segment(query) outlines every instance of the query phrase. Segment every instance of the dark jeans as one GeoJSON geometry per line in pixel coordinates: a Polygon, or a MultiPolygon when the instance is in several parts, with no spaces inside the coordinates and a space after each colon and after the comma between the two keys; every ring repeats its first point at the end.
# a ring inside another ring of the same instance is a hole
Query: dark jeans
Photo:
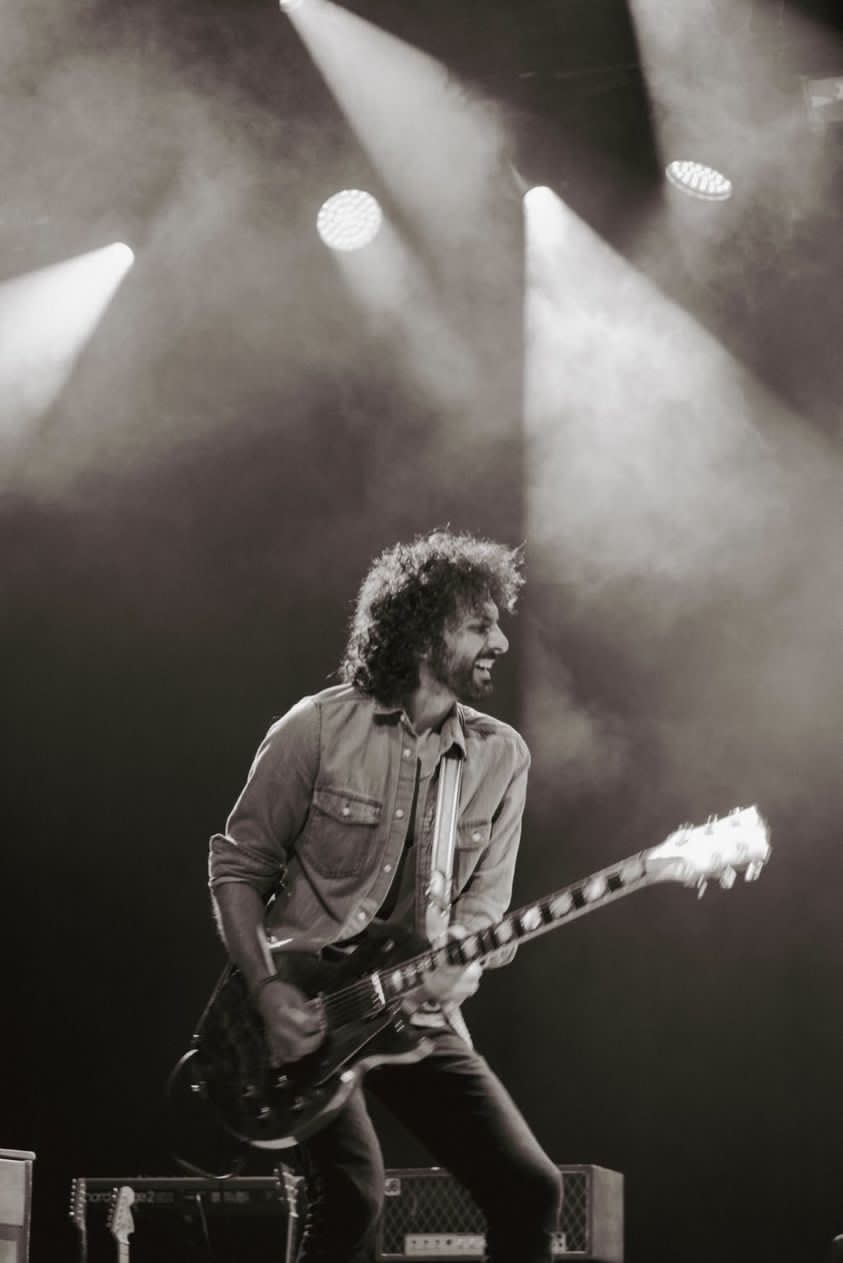
{"type": "MultiPolygon", "coordinates": [[[[366,1090],[379,1099],[428,1149],[436,1164],[445,1167],[468,1190],[486,1217],[488,1263],[552,1263],[551,1241],[561,1201],[560,1173],[537,1142],[508,1093],[481,1056],[451,1032],[432,1032],[434,1051],[419,1063],[377,1067],[365,1077],[366,1090]]],[[[301,1147],[310,1209],[299,1263],[374,1263],[383,1204],[384,1162],[361,1088],[357,1088],[339,1116],[301,1147]]]]}

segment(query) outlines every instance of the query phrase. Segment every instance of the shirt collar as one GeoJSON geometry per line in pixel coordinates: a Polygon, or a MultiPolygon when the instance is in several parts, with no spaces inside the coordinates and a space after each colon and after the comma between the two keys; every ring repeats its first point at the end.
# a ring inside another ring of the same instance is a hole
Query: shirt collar
{"type": "MultiPolygon", "coordinates": [[[[441,730],[441,744],[442,754],[447,753],[455,744],[459,749],[463,757],[467,757],[467,749],[465,735],[465,721],[463,709],[459,702],[455,702],[454,706],[446,717],[441,730]]],[[[406,713],[401,704],[380,703],[375,699],[374,706],[374,715],[386,719],[397,719],[406,713]]]]}

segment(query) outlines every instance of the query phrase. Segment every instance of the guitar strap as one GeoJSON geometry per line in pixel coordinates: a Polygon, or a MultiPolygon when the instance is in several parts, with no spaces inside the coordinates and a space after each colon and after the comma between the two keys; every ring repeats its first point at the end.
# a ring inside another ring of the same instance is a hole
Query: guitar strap
{"type": "Polygon", "coordinates": [[[434,947],[445,940],[450,919],[452,898],[452,881],[462,769],[462,756],[452,748],[440,761],[436,812],[431,861],[431,877],[426,891],[427,901],[425,917],[425,929],[428,940],[434,947]]]}

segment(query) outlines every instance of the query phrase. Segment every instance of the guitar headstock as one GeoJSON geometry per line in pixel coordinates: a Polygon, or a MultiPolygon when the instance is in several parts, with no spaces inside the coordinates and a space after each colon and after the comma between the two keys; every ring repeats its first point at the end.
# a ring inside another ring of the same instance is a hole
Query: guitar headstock
{"type": "Polygon", "coordinates": [[[128,1245],[130,1236],[134,1229],[134,1220],[131,1208],[135,1201],[135,1192],[128,1184],[115,1189],[112,1199],[108,1219],[108,1228],[117,1242],[122,1245],[128,1245]]]}
{"type": "Polygon", "coordinates": [[[86,1180],[82,1178],[76,1178],[72,1180],[69,1210],[70,1218],[78,1230],[84,1234],[86,1230],[86,1207],[87,1195],[86,1180]]]}
{"type": "Polygon", "coordinates": [[[743,871],[746,881],[756,880],[770,856],[769,829],[755,807],[734,810],[725,817],[711,819],[701,827],[684,826],[674,832],[661,844],[645,852],[642,858],[648,875],[655,880],[676,881],[686,885],[696,885],[703,891],[709,880],[718,880],[725,889],[732,886],[738,873],[743,871]]]}

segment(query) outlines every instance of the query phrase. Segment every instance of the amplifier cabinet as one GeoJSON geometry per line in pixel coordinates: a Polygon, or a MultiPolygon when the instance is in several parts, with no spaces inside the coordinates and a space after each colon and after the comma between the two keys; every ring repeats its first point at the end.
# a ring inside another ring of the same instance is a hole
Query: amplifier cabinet
{"type": "Polygon", "coordinates": [[[0,1263],[25,1263],[29,1256],[30,1220],[32,1185],[32,1172],[35,1154],[29,1151],[0,1149],[0,1263]]]}
{"type": "Polygon", "coordinates": [[[103,1177],[76,1177],[71,1203],[81,1205],[85,1245],[79,1252],[90,1263],[115,1263],[117,1252],[113,1231],[109,1228],[110,1209],[117,1191],[128,1187],[135,1193],[131,1208],[131,1230],[128,1234],[130,1263],[243,1263],[264,1263],[283,1259],[292,1230],[286,1190],[279,1176],[239,1176],[216,1180],[197,1177],[107,1176],[103,1177]]]}
{"type": "MultiPolygon", "coordinates": [[[[440,1167],[391,1169],[386,1172],[384,1217],[382,1229],[381,1252],[383,1263],[411,1259],[450,1260],[485,1257],[485,1223],[482,1213],[465,1189],[440,1167]]],[[[592,1165],[559,1165],[563,1187],[563,1204],[553,1248],[554,1258],[588,1260],[597,1263],[623,1263],[623,1176],[619,1172],[592,1165]]],[[[513,1203],[511,1215],[518,1217],[519,1207],[513,1203]]]]}

